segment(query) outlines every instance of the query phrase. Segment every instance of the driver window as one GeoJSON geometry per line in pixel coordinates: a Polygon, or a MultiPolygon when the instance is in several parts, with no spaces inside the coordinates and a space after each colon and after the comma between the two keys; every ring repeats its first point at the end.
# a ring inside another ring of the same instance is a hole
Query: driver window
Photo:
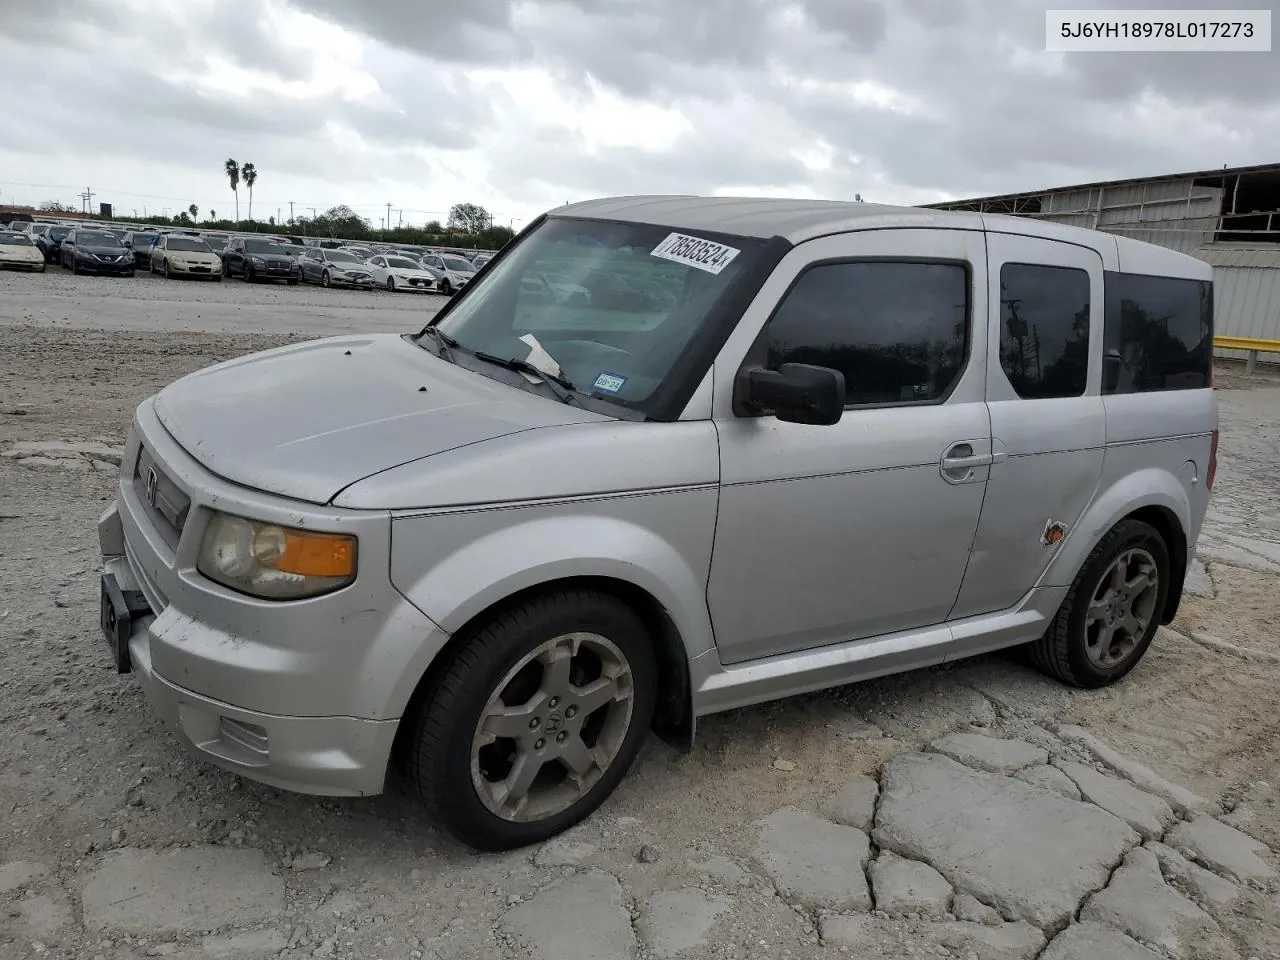
{"type": "Polygon", "coordinates": [[[844,374],[848,406],[936,402],[945,398],[963,372],[968,346],[969,281],[966,266],[956,263],[866,261],[820,264],[805,271],[787,293],[766,327],[767,367],[773,370],[788,362],[830,367],[844,374]]]}

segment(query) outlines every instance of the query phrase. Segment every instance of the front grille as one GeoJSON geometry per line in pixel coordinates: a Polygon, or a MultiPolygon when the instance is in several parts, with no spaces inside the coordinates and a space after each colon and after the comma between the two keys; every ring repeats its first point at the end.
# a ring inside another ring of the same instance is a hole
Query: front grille
{"type": "Polygon", "coordinates": [[[190,499],[160,467],[151,452],[144,446],[140,446],[139,453],[134,472],[133,485],[136,493],[155,526],[170,547],[176,550],[179,539],[190,509],[190,499]]]}

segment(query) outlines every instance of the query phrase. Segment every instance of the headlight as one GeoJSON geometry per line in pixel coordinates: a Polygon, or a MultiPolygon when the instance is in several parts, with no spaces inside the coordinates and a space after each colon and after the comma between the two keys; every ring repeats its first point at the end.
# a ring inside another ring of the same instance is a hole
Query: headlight
{"type": "Polygon", "coordinates": [[[265,265],[266,261],[261,257],[255,256],[250,257],[251,262],[257,265],[265,265]]]}
{"type": "Polygon", "coordinates": [[[357,540],[351,536],[307,531],[254,521],[222,513],[215,513],[203,537],[196,567],[204,576],[234,590],[264,599],[283,600],[317,596],[345,587],[355,580],[357,540]]]}

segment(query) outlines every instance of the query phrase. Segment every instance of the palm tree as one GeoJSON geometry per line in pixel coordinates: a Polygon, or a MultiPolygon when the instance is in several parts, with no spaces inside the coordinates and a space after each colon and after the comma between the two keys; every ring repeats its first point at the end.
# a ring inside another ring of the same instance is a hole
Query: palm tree
{"type": "Polygon", "coordinates": [[[216,211],[212,209],[209,210],[210,216],[209,218],[211,222],[216,222],[217,218],[216,215],[216,211]]]}
{"type": "Polygon", "coordinates": [[[193,221],[198,221],[198,209],[197,205],[193,203],[188,207],[188,211],[193,221]]]}
{"type": "Polygon", "coordinates": [[[248,162],[242,165],[241,171],[243,179],[249,190],[249,207],[248,218],[252,222],[252,205],[254,185],[257,178],[256,168],[252,162],[248,162]]]}
{"type": "Polygon", "coordinates": [[[240,180],[240,168],[238,163],[233,159],[228,159],[224,165],[224,170],[228,178],[235,197],[236,205],[236,221],[239,222],[238,209],[238,187],[240,180]]]}

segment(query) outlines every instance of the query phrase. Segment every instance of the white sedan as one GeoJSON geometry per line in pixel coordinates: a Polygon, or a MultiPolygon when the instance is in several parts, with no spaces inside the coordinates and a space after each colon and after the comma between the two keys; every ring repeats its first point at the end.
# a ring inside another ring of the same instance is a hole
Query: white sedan
{"type": "Polygon", "coordinates": [[[23,269],[44,273],[46,267],[44,255],[25,232],[0,230],[0,268],[23,269]]]}
{"type": "Polygon", "coordinates": [[[437,290],[438,286],[435,274],[423,268],[420,263],[403,257],[387,255],[378,255],[368,259],[368,266],[375,282],[382,285],[389,291],[410,291],[425,292],[437,290]]]}

